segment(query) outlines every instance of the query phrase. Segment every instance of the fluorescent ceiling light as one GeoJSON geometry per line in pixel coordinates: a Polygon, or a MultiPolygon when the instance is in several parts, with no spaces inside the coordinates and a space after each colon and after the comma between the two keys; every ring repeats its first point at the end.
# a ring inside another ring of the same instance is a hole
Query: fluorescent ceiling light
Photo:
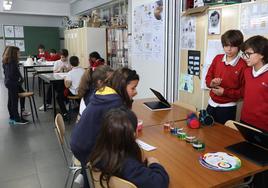
{"type": "Polygon", "coordinates": [[[11,10],[12,4],[12,0],[4,0],[3,3],[3,9],[6,10],[11,10]]]}

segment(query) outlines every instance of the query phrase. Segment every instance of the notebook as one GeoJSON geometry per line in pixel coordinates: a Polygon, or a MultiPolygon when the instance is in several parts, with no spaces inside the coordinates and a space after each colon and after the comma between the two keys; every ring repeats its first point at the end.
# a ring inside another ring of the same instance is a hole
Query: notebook
{"type": "Polygon", "coordinates": [[[167,100],[163,97],[161,93],[151,88],[150,89],[158,99],[159,101],[144,102],[144,105],[149,108],[149,109],[153,111],[162,110],[167,110],[171,109],[171,106],[167,100]]]}
{"type": "Polygon", "coordinates": [[[246,141],[242,142],[227,147],[225,148],[244,157],[258,164],[263,166],[268,164],[268,133],[266,132],[250,126],[234,122],[234,124],[242,135],[246,141]]]}

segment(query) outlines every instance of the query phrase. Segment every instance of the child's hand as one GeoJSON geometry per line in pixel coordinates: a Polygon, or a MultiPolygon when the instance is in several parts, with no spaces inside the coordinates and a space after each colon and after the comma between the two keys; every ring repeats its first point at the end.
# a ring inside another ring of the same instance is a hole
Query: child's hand
{"type": "Polygon", "coordinates": [[[219,86],[218,86],[214,88],[212,88],[212,92],[218,96],[222,96],[224,92],[224,88],[223,88],[219,86]]]}
{"type": "Polygon", "coordinates": [[[222,81],[222,79],[220,78],[215,78],[211,80],[210,87],[214,88],[220,85],[222,81]]]}
{"type": "Polygon", "coordinates": [[[152,157],[148,157],[147,160],[147,166],[148,166],[153,163],[160,163],[156,158],[152,157]]]}

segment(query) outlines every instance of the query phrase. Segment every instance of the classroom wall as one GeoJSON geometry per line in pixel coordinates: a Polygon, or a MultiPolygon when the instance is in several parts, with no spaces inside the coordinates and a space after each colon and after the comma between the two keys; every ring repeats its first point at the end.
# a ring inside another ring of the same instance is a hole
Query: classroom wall
{"type": "Polygon", "coordinates": [[[88,10],[99,6],[106,3],[112,2],[114,0],[97,0],[99,1],[93,0],[80,0],[76,1],[70,4],[70,13],[73,17],[75,15],[79,15],[79,14],[88,10]]]}
{"type": "MultiPolygon", "coordinates": [[[[131,51],[131,66],[134,70],[136,70],[140,77],[140,81],[138,86],[137,88],[138,94],[135,98],[146,98],[155,97],[149,88],[152,88],[157,90],[164,95],[165,95],[165,54],[165,41],[164,43],[165,37],[165,32],[163,32],[162,41],[161,40],[164,49],[162,53],[163,54],[163,58],[159,58],[157,59],[153,57],[149,56],[150,57],[145,57],[145,55],[135,54],[131,51]]],[[[132,22],[134,21],[132,15],[136,7],[144,4],[148,4],[156,1],[154,0],[132,0],[131,6],[132,8],[130,11],[131,14],[128,16],[132,16],[132,22]]],[[[133,50],[133,46],[134,40],[133,40],[131,45],[132,45],[131,50],[132,50],[133,50]]],[[[129,32],[132,33],[133,31],[129,29],[129,32]]],[[[134,23],[129,23],[129,25],[133,24],[134,23]]]]}
{"type": "MultiPolygon", "coordinates": [[[[201,71],[205,60],[206,54],[207,44],[207,40],[212,39],[220,39],[221,35],[207,35],[208,21],[208,16],[206,11],[204,14],[195,15],[196,19],[196,50],[201,51],[201,71]]],[[[241,4],[234,4],[236,5],[222,6],[216,6],[210,7],[207,11],[211,9],[220,9],[222,14],[221,23],[221,34],[230,29],[240,29],[240,8],[241,4]]],[[[178,95],[179,100],[188,103],[195,105],[199,109],[206,108],[209,97],[209,90],[205,90],[201,89],[201,80],[198,76],[194,76],[194,89],[193,93],[189,93],[184,91],[179,91],[179,97],[178,95]]],[[[188,50],[180,50],[181,54],[180,61],[180,73],[187,73],[187,58],[188,50]]],[[[242,102],[239,102],[238,107],[237,115],[237,119],[239,119],[241,110],[242,102]]],[[[251,36],[245,35],[245,40],[251,36]]],[[[268,30],[267,35],[263,35],[268,37],[268,30]]]]}
{"type": "Polygon", "coordinates": [[[12,9],[9,11],[5,11],[2,9],[0,9],[0,12],[4,12],[14,14],[23,14],[40,15],[59,16],[66,16],[70,15],[70,6],[69,2],[66,1],[66,2],[42,1],[28,0],[13,0],[13,2],[12,9]]]}

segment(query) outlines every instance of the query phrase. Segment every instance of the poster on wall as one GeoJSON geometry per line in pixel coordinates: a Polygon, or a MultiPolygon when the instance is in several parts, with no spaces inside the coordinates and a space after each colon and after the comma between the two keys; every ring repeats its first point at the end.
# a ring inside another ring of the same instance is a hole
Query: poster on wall
{"type": "Polygon", "coordinates": [[[13,40],[5,40],[5,46],[15,46],[15,41],[13,40]]]}
{"type": "Polygon", "coordinates": [[[200,51],[193,51],[189,50],[188,53],[188,74],[190,75],[199,76],[200,74],[200,51]]]}
{"type": "Polygon", "coordinates": [[[155,59],[164,58],[164,37],[163,39],[164,31],[164,9],[162,0],[159,0],[152,3],[146,4],[141,5],[134,8],[133,17],[132,41],[131,49],[133,54],[138,55],[139,57],[155,59]]]}
{"type": "Polygon", "coordinates": [[[14,30],[15,38],[24,38],[24,33],[23,26],[14,26],[14,30]]]}
{"type": "Polygon", "coordinates": [[[19,48],[21,52],[24,52],[25,51],[25,47],[24,40],[15,40],[15,46],[19,48]]]}
{"type": "Polygon", "coordinates": [[[180,41],[181,49],[190,49],[194,50],[196,47],[196,18],[194,17],[184,16],[186,17],[182,17],[181,22],[180,28],[181,30],[180,32],[181,36],[180,41]]]}
{"type": "Polygon", "coordinates": [[[221,13],[219,9],[214,9],[216,10],[209,10],[208,15],[208,34],[213,34],[218,35],[220,34],[221,24],[221,13]]]}
{"type": "Polygon", "coordinates": [[[201,83],[201,89],[208,89],[207,85],[206,87],[205,79],[207,72],[215,56],[219,54],[224,54],[223,48],[221,42],[221,40],[208,40],[207,44],[207,48],[205,61],[202,68],[201,83]]]}
{"type": "Polygon", "coordinates": [[[4,28],[4,36],[7,38],[14,38],[14,26],[10,25],[5,25],[4,28]]]}
{"type": "Polygon", "coordinates": [[[267,34],[268,32],[268,11],[267,13],[268,7],[268,2],[256,2],[253,4],[241,4],[240,26],[240,28],[244,35],[258,35],[267,34]]]}
{"type": "Polygon", "coordinates": [[[179,90],[184,91],[191,93],[193,93],[193,75],[186,74],[182,73],[181,75],[180,73],[179,86],[179,90]]]}

